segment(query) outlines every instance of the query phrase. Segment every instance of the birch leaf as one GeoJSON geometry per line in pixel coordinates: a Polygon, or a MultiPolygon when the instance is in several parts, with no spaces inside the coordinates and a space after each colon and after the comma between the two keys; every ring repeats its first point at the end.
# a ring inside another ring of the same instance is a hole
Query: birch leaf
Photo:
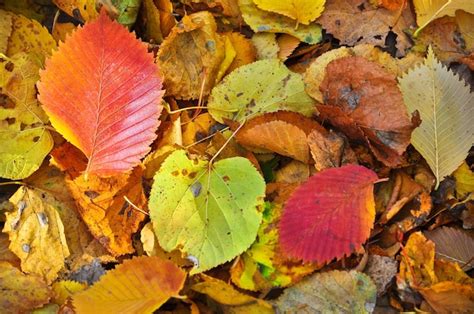
{"type": "Polygon", "coordinates": [[[422,122],[421,125],[413,131],[411,141],[413,145],[427,161],[437,180],[436,188],[443,178],[453,173],[460,165],[466,157],[474,141],[474,94],[470,93],[469,87],[452,72],[446,69],[436,58],[431,48],[423,64],[411,70],[399,79],[399,84],[406,105],[409,112],[419,111],[422,122]]]}

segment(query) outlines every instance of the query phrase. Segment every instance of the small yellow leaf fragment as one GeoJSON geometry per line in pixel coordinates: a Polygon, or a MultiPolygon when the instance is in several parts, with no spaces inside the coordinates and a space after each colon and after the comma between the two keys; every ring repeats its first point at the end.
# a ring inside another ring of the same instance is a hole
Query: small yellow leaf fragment
{"type": "Polygon", "coordinates": [[[289,0],[285,1],[263,0],[253,0],[254,2],[260,9],[280,14],[291,18],[295,20],[299,23],[306,25],[313,21],[321,15],[324,9],[325,0],[289,0]]]}
{"type": "Polygon", "coordinates": [[[73,303],[78,313],[100,313],[104,314],[113,313],[151,313],[167,301],[170,297],[177,296],[184,284],[186,273],[171,262],[157,257],[146,257],[142,256],[126,261],[119,265],[113,270],[109,271],[96,283],[90,288],[82,292],[73,295],[73,303]]]}
{"type": "Polygon", "coordinates": [[[465,161],[461,165],[453,174],[455,178],[456,182],[456,191],[459,196],[464,196],[469,193],[473,193],[474,191],[474,174],[472,170],[471,170],[465,161]]]}
{"type": "Polygon", "coordinates": [[[87,284],[69,280],[64,280],[53,283],[52,287],[54,294],[52,301],[53,302],[59,305],[64,304],[73,294],[77,292],[82,291],[87,288],[87,284]]]}

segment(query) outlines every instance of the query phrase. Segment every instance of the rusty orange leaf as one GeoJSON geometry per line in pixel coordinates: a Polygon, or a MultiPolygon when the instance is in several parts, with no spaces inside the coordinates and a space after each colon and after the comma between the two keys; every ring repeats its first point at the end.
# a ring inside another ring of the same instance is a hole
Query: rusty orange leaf
{"type": "Polygon", "coordinates": [[[158,118],[162,108],[159,104],[163,93],[157,67],[153,61],[153,56],[147,52],[146,47],[121,25],[109,19],[104,10],[98,19],[77,30],[66,40],[46,63],[46,69],[40,73],[41,78],[38,84],[39,98],[55,129],[69,141],[81,150],[89,158],[86,172],[101,175],[109,175],[131,170],[149,150],[149,146],[156,136],[155,132],[159,123],[158,118]]]}

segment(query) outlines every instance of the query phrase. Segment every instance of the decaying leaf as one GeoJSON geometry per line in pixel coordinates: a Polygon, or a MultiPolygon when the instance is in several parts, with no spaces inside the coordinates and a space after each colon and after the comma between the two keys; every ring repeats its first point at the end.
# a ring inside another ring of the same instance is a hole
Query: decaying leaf
{"type": "Polygon", "coordinates": [[[64,231],[64,226],[60,214],[64,205],[46,192],[26,187],[22,187],[10,198],[10,202],[14,204],[15,211],[6,214],[7,219],[3,231],[9,234],[10,242],[9,248],[21,259],[21,269],[25,272],[39,275],[44,278],[47,283],[50,283],[56,279],[60,270],[64,267],[65,260],[70,254],[64,231]]]}
{"type": "Polygon", "coordinates": [[[393,11],[383,8],[375,8],[370,4],[369,0],[327,0],[323,14],[315,21],[318,23],[330,33],[340,40],[342,44],[352,46],[356,44],[371,44],[380,46],[384,46],[387,35],[391,31],[397,34],[397,54],[401,56],[405,55],[406,50],[411,47],[411,41],[405,30],[409,29],[414,23],[414,17],[409,5],[404,9],[401,14],[397,11],[393,11]]]}
{"type": "Polygon", "coordinates": [[[149,150],[149,146],[156,137],[155,131],[159,123],[158,118],[161,111],[160,103],[162,94],[161,83],[152,55],[147,53],[145,46],[119,24],[110,20],[103,9],[99,18],[74,32],[46,63],[46,69],[40,73],[41,79],[38,84],[39,98],[55,129],[70,142],[81,150],[89,159],[85,172],[103,175],[110,175],[131,170],[149,150]]]}
{"type": "Polygon", "coordinates": [[[157,309],[171,297],[176,296],[182,288],[187,274],[181,269],[169,261],[163,260],[157,257],[136,257],[125,261],[114,269],[109,271],[96,283],[90,288],[82,292],[73,295],[73,303],[75,308],[79,314],[84,313],[98,312],[103,313],[151,313],[157,309]]]}
{"type": "Polygon", "coordinates": [[[343,131],[349,138],[367,141],[372,151],[378,159],[388,166],[397,166],[403,162],[402,154],[410,143],[411,133],[415,126],[409,119],[403,100],[402,94],[398,88],[395,76],[389,73],[376,63],[368,61],[363,57],[352,56],[337,59],[329,63],[326,70],[326,75],[320,89],[324,97],[324,105],[317,106],[321,116],[343,131]]]}
{"type": "Polygon", "coordinates": [[[447,15],[450,16],[455,16],[456,10],[463,10],[470,13],[474,13],[474,2],[467,0],[413,0],[413,4],[415,8],[416,13],[416,17],[418,28],[414,34],[415,36],[425,27],[433,20],[447,15]]]}
{"type": "Polygon", "coordinates": [[[424,235],[430,240],[434,242],[436,255],[439,259],[445,260],[458,263],[462,267],[464,271],[467,271],[474,267],[474,263],[473,259],[474,255],[474,238],[465,230],[449,227],[441,227],[434,230],[425,232],[424,235]]]}
{"type": "Polygon", "coordinates": [[[376,289],[375,285],[367,275],[356,271],[339,271],[335,270],[316,274],[285,290],[275,303],[276,307],[283,313],[298,313],[302,310],[308,313],[372,313],[375,307],[376,297],[376,289]]]}
{"type": "Polygon", "coordinates": [[[68,14],[73,17],[83,22],[90,21],[94,19],[99,15],[96,9],[96,5],[97,1],[95,0],[52,0],[60,9],[68,14]]]}
{"type": "Polygon", "coordinates": [[[222,281],[204,274],[200,274],[199,277],[203,280],[191,286],[191,289],[197,292],[208,295],[210,297],[223,305],[223,310],[228,313],[256,313],[269,314],[274,312],[270,304],[263,300],[255,298],[240,292],[230,285],[222,281]]]}
{"type": "Polygon", "coordinates": [[[398,262],[392,257],[383,256],[377,255],[370,255],[368,261],[366,269],[364,271],[373,281],[377,288],[377,295],[379,296],[383,295],[397,273],[398,267],[398,262]]]}
{"type": "Polygon", "coordinates": [[[224,38],[217,33],[217,26],[214,17],[208,12],[204,11],[185,16],[172,30],[170,34],[162,44],[156,59],[161,71],[164,75],[164,83],[167,95],[172,95],[179,99],[198,99],[202,91],[202,96],[207,96],[214,85],[221,64],[225,56],[224,38]]]}
{"type": "Polygon", "coordinates": [[[239,6],[244,20],[252,29],[255,32],[285,33],[294,36],[304,42],[310,44],[316,44],[321,40],[322,36],[321,28],[318,24],[312,23],[308,25],[299,25],[297,28],[295,21],[285,16],[259,9],[253,0],[238,0],[239,6]]]}
{"type": "Polygon", "coordinates": [[[191,273],[201,272],[228,261],[248,248],[255,239],[261,220],[261,214],[258,210],[263,203],[265,187],[263,179],[248,159],[237,157],[219,160],[211,165],[206,161],[201,159],[189,158],[183,150],[176,150],[163,163],[160,169],[155,175],[149,203],[151,217],[154,229],[161,247],[167,251],[178,249],[191,256],[197,262],[191,273]]]}
{"type": "Polygon", "coordinates": [[[292,72],[278,59],[272,59],[268,60],[262,60],[240,67],[225,77],[223,81],[212,90],[208,105],[209,113],[218,121],[222,123],[226,119],[242,122],[247,119],[268,112],[272,112],[283,110],[298,112],[306,116],[311,116],[315,110],[313,100],[304,92],[304,85],[300,75],[292,72]],[[252,84],[248,83],[251,78],[252,84]]]}
{"type": "Polygon", "coordinates": [[[293,19],[302,24],[307,25],[321,15],[324,9],[325,0],[295,0],[283,1],[261,0],[252,0],[260,9],[284,15],[293,19]]]}
{"type": "Polygon", "coordinates": [[[8,45],[8,40],[12,32],[12,14],[8,13],[7,11],[1,10],[0,11],[0,19],[3,23],[0,23],[0,53],[5,54],[7,53],[8,45]]]}
{"type": "Polygon", "coordinates": [[[253,35],[251,40],[253,44],[256,49],[257,60],[272,59],[278,59],[279,48],[278,44],[276,40],[276,35],[273,33],[261,32],[263,33],[257,33],[253,35]]]}
{"type": "Polygon", "coordinates": [[[418,111],[422,121],[421,125],[413,131],[411,143],[426,160],[437,179],[436,188],[444,177],[453,173],[460,165],[466,157],[471,146],[474,141],[474,105],[474,93],[470,93],[469,87],[452,72],[446,69],[436,58],[431,48],[423,65],[414,68],[398,80],[408,112],[418,111]]]}
{"type": "Polygon", "coordinates": [[[306,261],[315,261],[319,263],[326,263],[335,258],[340,258],[359,250],[361,246],[368,238],[375,219],[375,207],[373,193],[373,184],[377,179],[377,175],[372,171],[364,167],[355,165],[347,165],[340,168],[332,168],[324,170],[314,175],[305,183],[298,187],[287,202],[279,225],[280,241],[283,252],[290,256],[300,258],[306,261]]]}
{"type": "Polygon", "coordinates": [[[49,131],[45,128],[48,118],[36,100],[35,84],[39,77],[38,72],[40,65],[36,62],[34,55],[19,53],[9,60],[0,59],[0,143],[0,177],[12,179],[21,179],[27,177],[37,170],[53,146],[53,141],[49,131]]]}
{"type": "Polygon", "coordinates": [[[309,162],[310,156],[307,136],[315,129],[324,134],[328,132],[316,122],[300,114],[294,112],[278,111],[279,112],[266,113],[250,120],[237,132],[236,138],[239,143],[249,148],[263,149],[296,159],[305,163],[309,162]]]}
{"type": "Polygon", "coordinates": [[[0,289],[2,292],[0,295],[0,312],[5,313],[24,313],[39,307],[47,303],[52,294],[48,286],[39,276],[33,275],[26,275],[7,262],[0,262],[0,289]]]}

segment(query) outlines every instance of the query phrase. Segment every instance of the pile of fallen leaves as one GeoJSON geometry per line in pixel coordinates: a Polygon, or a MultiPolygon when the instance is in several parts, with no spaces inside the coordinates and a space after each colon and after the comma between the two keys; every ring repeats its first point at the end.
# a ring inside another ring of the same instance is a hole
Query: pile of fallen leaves
{"type": "Polygon", "coordinates": [[[449,313],[474,313],[474,183],[472,146],[474,142],[474,2],[470,0],[100,0],[5,0],[0,3],[0,233],[0,313],[148,313],[157,312],[200,313],[350,313],[411,311],[449,313]]]}

